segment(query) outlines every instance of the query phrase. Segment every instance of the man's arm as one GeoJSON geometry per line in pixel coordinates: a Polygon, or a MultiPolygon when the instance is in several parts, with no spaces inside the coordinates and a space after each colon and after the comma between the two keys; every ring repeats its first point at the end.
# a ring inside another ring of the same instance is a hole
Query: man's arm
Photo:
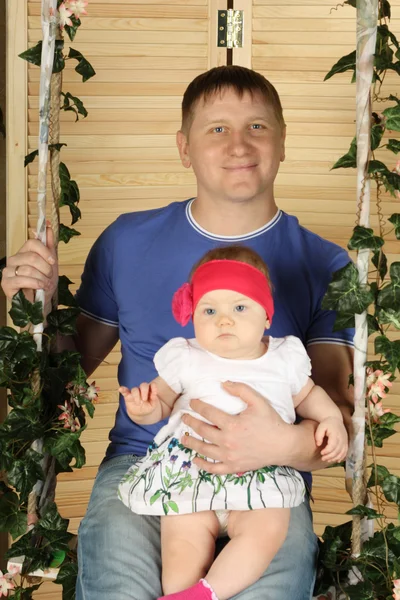
{"type": "MultiPolygon", "coordinates": [[[[196,457],[195,461],[198,466],[212,473],[223,474],[259,469],[267,464],[290,466],[303,471],[309,471],[327,467],[321,459],[320,451],[315,442],[316,421],[305,420],[294,426],[286,423],[263,397],[245,384],[236,383],[225,387],[229,393],[239,397],[248,404],[248,408],[238,415],[229,415],[214,407],[199,400],[191,400],[191,407],[216,427],[200,421],[191,415],[184,415],[183,421],[208,443],[190,436],[184,436],[181,441],[186,446],[205,456],[219,462],[211,463],[196,457]]],[[[348,347],[334,344],[318,344],[310,347],[310,356],[313,366],[313,380],[324,389],[341,410],[344,416],[345,423],[349,424],[352,411],[351,393],[348,389],[348,377],[352,369],[352,353],[348,347]]]]}
{"type": "Polygon", "coordinates": [[[59,350],[77,350],[82,356],[81,365],[88,377],[92,374],[103,361],[116,344],[119,338],[119,331],[117,327],[110,326],[85,316],[83,313],[78,316],[76,327],[77,331],[76,336],[59,337],[57,345],[59,350]]]}

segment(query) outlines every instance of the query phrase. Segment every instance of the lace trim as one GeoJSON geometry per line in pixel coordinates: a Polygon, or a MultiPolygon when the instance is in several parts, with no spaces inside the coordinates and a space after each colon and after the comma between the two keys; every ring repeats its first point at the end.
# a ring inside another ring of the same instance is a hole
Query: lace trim
{"type": "Polygon", "coordinates": [[[201,579],[200,581],[203,585],[205,587],[211,591],[211,600],[219,600],[217,596],[212,588],[209,584],[205,579],[201,579]]]}

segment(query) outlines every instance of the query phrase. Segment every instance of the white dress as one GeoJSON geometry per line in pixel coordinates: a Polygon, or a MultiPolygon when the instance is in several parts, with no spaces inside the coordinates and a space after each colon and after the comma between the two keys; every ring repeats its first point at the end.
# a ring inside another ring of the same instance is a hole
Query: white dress
{"type": "Polygon", "coordinates": [[[233,360],[220,357],[202,349],[195,339],[173,338],[155,354],[154,360],[158,373],[175,392],[181,394],[175,404],[167,424],[159,431],[144,457],[135,463],[127,472],[119,486],[119,498],[134,512],[140,514],[182,514],[208,510],[244,510],[274,507],[293,507],[303,503],[305,492],[304,480],[296,470],[288,467],[266,466],[256,471],[225,475],[214,475],[198,468],[192,462],[195,452],[183,446],[179,441],[186,433],[200,437],[181,421],[182,414],[189,413],[204,421],[202,417],[190,408],[189,403],[192,398],[198,398],[230,414],[238,414],[248,407],[242,400],[229,394],[222,388],[221,383],[228,380],[246,383],[267,399],[286,423],[295,423],[295,412],[292,398],[305,386],[311,371],[310,360],[300,340],[293,336],[274,338],[270,336],[268,350],[262,357],[250,360],[233,360]]]}

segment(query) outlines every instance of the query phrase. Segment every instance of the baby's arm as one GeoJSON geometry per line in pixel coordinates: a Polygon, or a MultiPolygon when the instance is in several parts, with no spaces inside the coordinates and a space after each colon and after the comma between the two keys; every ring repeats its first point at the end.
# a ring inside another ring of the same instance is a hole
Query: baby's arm
{"type": "Polygon", "coordinates": [[[128,415],[132,421],[141,424],[154,424],[168,417],[171,413],[174,404],[179,395],[173,390],[169,386],[161,377],[156,377],[150,384],[146,383],[142,383],[139,387],[135,387],[130,390],[123,386],[118,389],[124,398],[128,415]]]}
{"type": "Polygon", "coordinates": [[[304,418],[320,422],[315,433],[315,438],[317,446],[321,446],[326,436],[329,442],[321,452],[322,461],[333,462],[340,462],[346,457],[348,446],[348,436],[343,421],[343,417],[339,408],[322,388],[318,386],[309,378],[307,382],[300,392],[293,399],[295,408],[298,415],[304,418]]]}

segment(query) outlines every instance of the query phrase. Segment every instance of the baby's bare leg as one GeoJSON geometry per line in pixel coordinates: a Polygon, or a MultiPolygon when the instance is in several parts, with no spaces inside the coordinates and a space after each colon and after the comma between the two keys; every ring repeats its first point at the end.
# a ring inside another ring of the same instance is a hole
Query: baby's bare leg
{"type": "Polygon", "coordinates": [[[172,594],[185,589],[195,584],[205,575],[214,559],[215,543],[219,526],[214,511],[203,511],[196,513],[161,517],[161,543],[162,565],[162,586],[164,594],[172,594]]]}
{"type": "Polygon", "coordinates": [[[288,529],[290,514],[290,509],[276,508],[242,511],[232,511],[229,516],[228,523],[228,534],[231,539],[212,565],[206,577],[207,581],[213,589],[219,600],[227,600],[248,587],[260,578],[284,542],[288,529]]]}

